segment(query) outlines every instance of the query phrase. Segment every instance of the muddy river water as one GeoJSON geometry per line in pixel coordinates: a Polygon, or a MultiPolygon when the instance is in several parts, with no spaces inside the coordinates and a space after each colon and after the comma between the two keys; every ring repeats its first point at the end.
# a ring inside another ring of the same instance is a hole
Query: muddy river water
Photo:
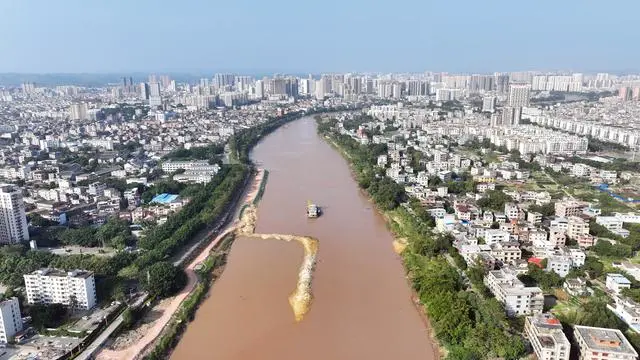
{"type": "Polygon", "coordinates": [[[391,234],[386,228],[383,218],[376,213],[351,176],[347,162],[316,133],[315,121],[309,116],[278,129],[255,147],[252,156],[255,163],[270,172],[265,193],[259,205],[256,232],[314,236],[319,240],[316,268],[312,282],[313,298],[311,308],[302,321],[296,322],[287,299],[296,286],[298,272],[303,256],[303,250],[299,243],[245,238],[239,237],[233,245],[224,274],[216,282],[171,357],[177,360],[218,359],[323,359],[436,359],[437,351],[429,336],[427,328],[411,299],[411,294],[399,256],[393,251],[391,234]],[[308,199],[319,204],[324,212],[318,219],[306,219],[305,212],[308,199]]]}

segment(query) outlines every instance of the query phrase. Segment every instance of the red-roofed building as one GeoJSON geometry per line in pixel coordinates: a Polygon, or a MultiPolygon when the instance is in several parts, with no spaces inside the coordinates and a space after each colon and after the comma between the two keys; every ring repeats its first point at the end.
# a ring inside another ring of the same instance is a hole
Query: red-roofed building
{"type": "Polygon", "coordinates": [[[528,259],[528,263],[530,264],[534,264],[540,268],[542,269],[544,268],[542,264],[542,261],[545,259],[535,258],[537,257],[532,257],[528,259]]]}

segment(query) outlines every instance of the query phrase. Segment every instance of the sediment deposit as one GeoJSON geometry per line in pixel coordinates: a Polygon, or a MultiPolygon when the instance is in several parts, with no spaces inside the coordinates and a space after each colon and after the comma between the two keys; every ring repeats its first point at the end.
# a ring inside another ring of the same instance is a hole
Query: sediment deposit
{"type": "Polygon", "coordinates": [[[297,284],[295,289],[289,297],[289,302],[294,314],[296,321],[301,321],[310,308],[312,299],[312,292],[311,285],[318,247],[318,240],[313,237],[282,234],[259,234],[255,233],[255,226],[257,218],[257,207],[252,204],[244,209],[236,231],[238,236],[242,236],[257,239],[269,240],[292,241],[297,241],[304,247],[304,258],[299,270],[297,284]]]}

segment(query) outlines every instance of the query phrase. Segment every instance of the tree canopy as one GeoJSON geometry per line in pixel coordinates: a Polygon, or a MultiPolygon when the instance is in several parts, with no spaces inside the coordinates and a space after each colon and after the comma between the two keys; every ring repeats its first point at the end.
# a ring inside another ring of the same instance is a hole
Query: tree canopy
{"type": "Polygon", "coordinates": [[[187,279],[186,275],[183,270],[168,262],[163,261],[155,263],[148,267],[146,271],[140,274],[141,283],[146,291],[152,296],[157,296],[162,298],[170,296],[178,292],[186,285],[187,279]]]}
{"type": "Polygon", "coordinates": [[[484,197],[477,201],[477,205],[484,209],[488,209],[496,211],[504,211],[504,205],[509,202],[514,201],[511,197],[500,190],[490,190],[486,192],[484,197]]]}

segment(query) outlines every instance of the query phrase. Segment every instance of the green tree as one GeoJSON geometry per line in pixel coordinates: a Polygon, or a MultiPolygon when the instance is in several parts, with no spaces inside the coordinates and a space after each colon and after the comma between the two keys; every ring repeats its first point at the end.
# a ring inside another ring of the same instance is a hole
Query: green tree
{"type": "Polygon", "coordinates": [[[46,328],[57,328],[65,322],[69,314],[68,309],[62,304],[35,304],[27,307],[25,312],[32,317],[32,323],[37,329],[42,330],[46,328]]]}
{"type": "Polygon", "coordinates": [[[603,256],[607,256],[622,259],[620,258],[625,258],[633,256],[633,250],[630,246],[622,244],[618,244],[614,245],[610,242],[605,240],[600,240],[590,249],[598,255],[603,256]]]}
{"type": "Polygon", "coordinates": [[[604,264],[596,258],[588,255],[585,259],[585,263],[583,267],[588,276],[592,279],[598,278],[603,274],[604,270],[604,264]]]}
{"type": "Polygon", "coordinates": [[[32,213],[27,216],[28,220],[29,221],[31,225],[39,227],[45,227],[57,225],[57,223],[53,221],[44,218],[40,215],[36,213],[32,213]]]}
{"type": "Polygon", "coordinates": [[[541,214],[546,217],[553,216],[555,213],[555,202],[551,202],[546,204],[540,205],[536,205],[536,204],[529,206],[528,211],[532,212],[536,212],[541,214]]]}
{"type": "Polygon", "coordinates": [[[505,203],[513,201],[513,199],[500,190],[490,190],[486,192],[484,197],[480,199],[477,203],[481,208],[486,209],[490,209],[496,211],[503,211],[505,203]]]}
{"type": "Polygon", "coordinates": [[[60,242],[66,245],[73,245],[89,247],[96,247],[101,245],[100,240],[96,236],[96,229],[89,227],[82,227],[84,228],[72,229],[67,229],[60,233],[58,237],[60,242]]]}
{"type": "Polygon", "coordinates": [[[470,281],[476,288],[480,289],[484,288],[484,278],[487,273],[487,270],[481,259],[480,259],[471,266],[465,271],[470,281]]]}
{"type": "Polygon", "coordinates": [[[111,217],[106,223],[99,227],[96,233],[96,237],[99,242],[105,246],[109,246],[116,247],[119,245],[124,245],[131,233],[128,223],[126,220],[119,219],[118,217],[111,217]]]}
{"type": "Polygon", "coordinates": [[[162,298],[170,296],[176,293],[186,285],[187,278],[183,270],[168,262],[163,261],[152,264],[146,271],[141,274],[141,282],[143,285],[145,290],[152,296],[157,296],[162,298]]]}

